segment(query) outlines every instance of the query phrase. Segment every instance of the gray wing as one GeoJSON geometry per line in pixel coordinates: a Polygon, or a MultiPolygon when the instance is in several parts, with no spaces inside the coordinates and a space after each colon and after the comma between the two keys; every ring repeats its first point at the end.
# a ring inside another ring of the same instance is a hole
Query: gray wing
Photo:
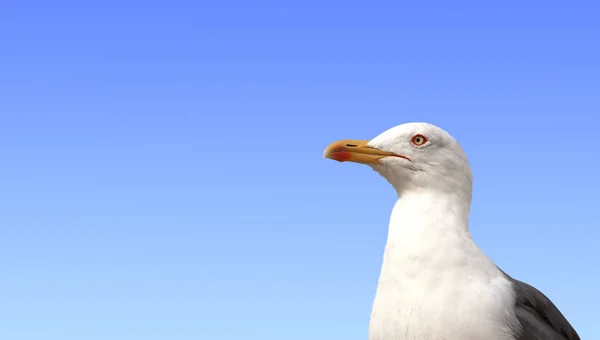
{"type": "Polygon", "coordinates": [[[549,298],[535,288],[528,284],[515,279],[504,273],[511,282],[515,291],[516,299],[515,309],[516,315],[522,326],[522,332],[517,340],[580,340],[579,336],[575,330],[549,298]]]}

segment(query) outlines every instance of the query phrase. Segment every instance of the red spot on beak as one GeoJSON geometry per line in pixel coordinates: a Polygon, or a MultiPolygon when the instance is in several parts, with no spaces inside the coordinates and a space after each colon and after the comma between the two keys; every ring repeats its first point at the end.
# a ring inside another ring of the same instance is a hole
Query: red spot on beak
{"type": "Polygon", "coordinates": [[[352,156],[350,152],[342,151],[334,151],[331,156],[331,158],[339,162],[344,162],[350,160],[352,156]]]}

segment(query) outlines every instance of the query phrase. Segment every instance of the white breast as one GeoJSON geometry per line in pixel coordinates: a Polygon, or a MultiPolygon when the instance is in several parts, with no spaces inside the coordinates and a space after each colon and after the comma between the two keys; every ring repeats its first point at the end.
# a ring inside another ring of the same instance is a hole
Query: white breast
{"type": "Polygon", "coordinates": [[[510,283],[499,270],[472,241],[466,227],[448,228],[449,223],[460,223],[460,216],[447,216],[443,219],[433,211],[423,215],[423,210],[418,213],[409,204],[397,205],[392,216],[384,259],[370,321],[369,340],[514,340],[519,324],[514,314],[514,298],[510,283]]]}

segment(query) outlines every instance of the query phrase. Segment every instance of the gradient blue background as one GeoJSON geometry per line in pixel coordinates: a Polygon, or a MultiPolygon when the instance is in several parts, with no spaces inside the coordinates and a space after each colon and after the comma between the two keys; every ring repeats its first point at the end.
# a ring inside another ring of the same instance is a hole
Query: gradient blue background
{"type": "Polygon", "coordinates": [[[452,1],[395,2],[247,1],[100,2],[7,0],[0,5],[0,175],[0,338],[13,340],[294,339],[366,339],[369,315],[378,276],[388,220],[396,195],[387,182],[363,165],[338,163],[320,158],[325,145],[342,138],[368,139],[399,123],[424,120],[440,125],[457,137],[468,153],[475,176],[471,229],[475,239],[492,259],[516,277],[534,284],[553,299],[585,340],[600,337],[597,307],[600,303],[598,260],[600,253],[598,225],[600,94],[600,6],[590,2],[506,1],[499,4],[452,1]]]}

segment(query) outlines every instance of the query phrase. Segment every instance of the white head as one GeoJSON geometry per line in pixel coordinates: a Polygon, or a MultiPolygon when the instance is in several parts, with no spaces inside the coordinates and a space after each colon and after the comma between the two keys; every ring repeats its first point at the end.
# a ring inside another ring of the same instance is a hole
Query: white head
{"type": "Polygon", "coordinates": [[[324,157],[333,159],[341,162],[350,161],[369,165],[392,184],[400,196],[406,191],[424,191],[443,194],[457,194],[471,202],[472,176],[466,155],[458,143],[450,134],[438,127],[427,123],[408,123],[391,128],[371,140],[343,140],[333,143],[325,150],[324,157]]]}

